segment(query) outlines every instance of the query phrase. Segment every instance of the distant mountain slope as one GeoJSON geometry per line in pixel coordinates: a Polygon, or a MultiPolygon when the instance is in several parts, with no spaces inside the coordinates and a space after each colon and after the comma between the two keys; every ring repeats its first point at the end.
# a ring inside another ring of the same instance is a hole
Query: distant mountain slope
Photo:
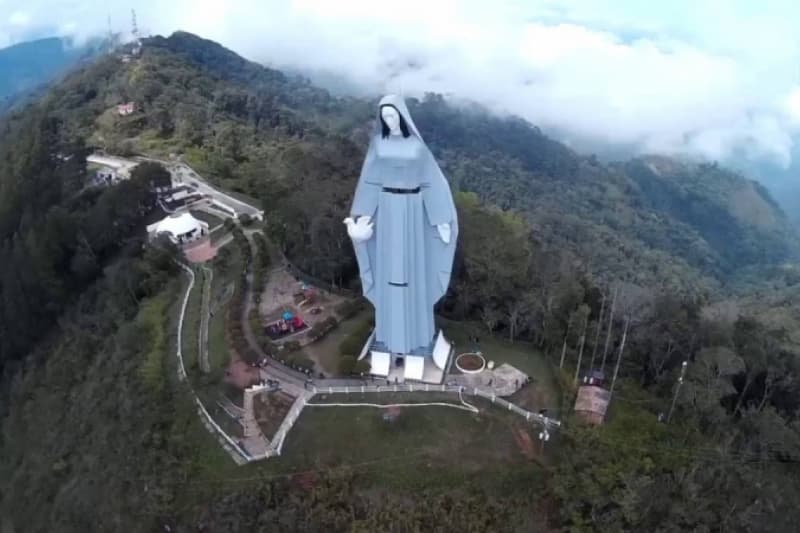
{"type": "MultiPolygon", "coordinates": [[[[336,98],[306,80],[252,63],[215,43],[181,31],[171,36],[146,39],[141,59],[125,64],[110,56],[69,77],[51,93],[49,104],[75,132],[99,147],[118,152],[180,153],[225,186],[263,199],[272,215],[296,235],[286,240],[287,253],[309,271],[333,281],[353,277],[354,267],[341,219],[347,210],[374,114],[374,102],[353,98],[336,98]],[[130,99],[136,103],[137,112],[128,117],[117,117],[113,105],[130,99]]],[[[424,136],[456,188],[477,193],[484,201],[521,212],[532,225],[534,238],[543,246],[569,250],[591,275],[601,280],[624,279],[642,285],[691,292],[713,289],[732,280],[737,270],[759,268],[795,257],[798,242],[785,215],[763,188],[739,175],[713,165],[695,165],[656,156],[607,165],[578,154],[520,118],[500,118],[477,108],[455,108],[435,94],[408,102],[424,136]]]]}
{"type": "Polygon", "coordinates": [[[652,156],[608,165],[576,153],[544,135],[540,130],[517,118],[502,119],[478,110],[456,109],[446,105],[441,98],[429,98],[412,109],[427,141],[438,151],[458,186],[478,193],[483,198],[504,208],[522,211],[535,226],[535,235],[545,243],[571,248],[598,277],[623,278],[646,285],[697,288],[725,283],[737,269],[780,262],[797,255],[798,243],[796,232],[787,217],[763,187],[717,165],[696,165],[669,158],[652,156]]]}
{"type": "Polygon", "coordinates": [[[100,41],[92,41],[82,46],[73,46],[69,40],[56,37],[51,37],[17,44],[0,50],[0,110],[25,92],[50,81],[82,59],[91,57],[99,51],[100,41]]]}

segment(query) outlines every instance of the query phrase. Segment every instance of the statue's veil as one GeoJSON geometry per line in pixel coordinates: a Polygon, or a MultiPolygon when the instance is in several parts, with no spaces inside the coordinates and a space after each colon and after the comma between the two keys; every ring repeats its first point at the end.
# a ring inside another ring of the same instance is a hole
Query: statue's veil
{"type": "Polygon", "coordinates": [[[380,135],[382,122],[380,114],[381,107],[385,105],[390,105],[396,108],[404,120],[410,133],[414,134],[420,141],[424,142],[411,116],[404,99],[397,95],[390,94],[383,97],[380,101],[378,106],[376,126],[378,135],[380,135]]]}

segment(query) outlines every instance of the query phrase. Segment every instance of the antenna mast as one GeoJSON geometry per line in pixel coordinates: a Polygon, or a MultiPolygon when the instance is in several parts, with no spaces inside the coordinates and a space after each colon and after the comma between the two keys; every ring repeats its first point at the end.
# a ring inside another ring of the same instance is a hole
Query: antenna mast
{"type": "Polygon", "coordinates": [[[132,17],[132,34],[134,38],[138,40],[139,37],[138,32],[137,22],[135,9],[131,9],[132,17]]]}

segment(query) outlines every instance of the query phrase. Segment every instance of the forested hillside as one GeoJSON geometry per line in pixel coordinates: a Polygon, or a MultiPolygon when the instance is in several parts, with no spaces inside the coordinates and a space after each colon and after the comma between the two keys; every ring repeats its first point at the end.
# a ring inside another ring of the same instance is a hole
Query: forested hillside
{"type": "Polygon", "coordinates": [[[622,323],[630,323],[617,393],[605,428],[585,428],[566,411],[554,454],[532,478],[527,471],[508,476],[494,493],[480,487],[485,470],[448,485],[392,491],[370,484],[368,472],[308,464],[312,478],[247,470],[219,479],[221,452],[199,424],[176,376],[173,356],[175,308],[181,284],[169,252],[142,248],[143,224],[155,207],[145,182],[135,178],[104,190],[86,189],[86,153],[95,147],[114,153],[181,157],[222,186],[264,203],[266,233],[300,269],[331,284],[357,288],[356,270],[344,224],[375,112],[373,101],[332,97],[305,81],[246,61],[217,44],[185,33],[145,40],[141,57],[126,64],[110,54],[68,76],[40,100],[0,121],[0,359],[4,377],[0,398],[0,526],[19,531],[154,531],[169,525],[179,531],[275,530],[288,531],[542,530],[565,531],[788,531],[797,523],[800,385],[800,308],[797,301],[796,239],[784,215],[760,186],[714,165],[695,165],[655,156],[609,165],[575,153],[520,119],[495,117],[479,109],[452,107],[436,94],[409,103],[416,122],[454,186],[461,229],[451,290],[438,311],[449,318],[480,324],[483,334],[526,340],[556,363],[562,349],[567,357],[563,383],[567,407],[573,395],[572,371],[583,324],[593,351],[614,289],[620,293],[609,341],[612,354],[620,347],[622,323]],[[690,367],[670,425],[656,418],[668,409],[682,361],[690,367]],[[133,100],[135,113],[119,117],[116,104],[133,100]]]}
{"type": "MultiPolygon", "coordinates": [[[[317,276],[346,284],[355,273],[341,224],[374,113],[373,103],[356,99],[336,98],[302,80],[251,63],[218,45],[182,32],[169,37],[148,39],[141,60],[125,66],[110,56],[71,78],[56,91],[54,107],[71,116],[88,142],[114,152],[180,153],[223,185],[261,199],[279,221],[279,229],[304,238],[285,238],[287,254],[317,276]],[[114,115],[113,104],[129,100],[137,102],[139,112],[124,118],[114,115]]],[[[535,241],[572,252],[594,278],[607,281],[621,278],[636,283],[688,293],[716,289],[728,282],[739,268],[777,264],[797,254],[797,236],[782,212],[759,185],[714,165],[694,165],[652,156],[610,166],[578,154],[542,134],[537,128],[517,118],[498,118],[479,109],[451,107],[440,96],[428,95],[424,100],[408,102],[416,120],[455,188],[477,193],[483,201],[521,213],[532,226],[535,241]]]]}

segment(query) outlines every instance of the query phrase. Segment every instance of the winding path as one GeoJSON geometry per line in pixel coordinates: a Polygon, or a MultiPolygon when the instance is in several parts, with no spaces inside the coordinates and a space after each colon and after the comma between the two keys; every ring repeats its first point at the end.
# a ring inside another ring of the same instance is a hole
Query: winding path
{"type": "MultiPolygon", "coordinates": [[[[559,427],[561,422],[525,410],[498,397],[493,387],[466,387],[454,376],[453,384],[434,386],[409,383],[385,387],[370,385],[371,380],[326,378],[309,381],[308,376],[285,365],[274,359],[262,350],[251,327],[249,315],[253,305],[253,276],[251,268],[245,279],[245,302],[240,319],[245,340],[253,351],[269,362],[261,372],[261,378],[277,380],[282,388],[297,398],[272,440],[263,452],[254,455],[246,451],[215,422],[191,386],[186,373],[182,351],[182,339],[183,325],[190,295],[195,283],[195,273],[191,268],[179,263],[189,276],[189,283],[184,296],[179,317],[177,351],[179,380],[187,382],[204,426],[212,433],[235,462],[240,465],[252,461],[280,455],[285,438],[306,405],[347,407],[360,405],[386,409],[387,405],[370,403],[352,404],[307,403],[314,395],[321,393],[358,393],[405,392],[411,394],[425,394],[431,392],[457,392],[463,405],[434,402],[427,404],[395,404],[407,406],[439,405],[477,411],[477,408],[465,402],[462,396],[463,392],[483,397],[521,415],[529,421],[540,423],[547,427],[559,427]]],[[[210,369],[208,354],[208,333],[210,296],[213,271],[204,266],[205,275],[201,304],[201,321],[198,342],[198,355],[200,367],[206,374],[210,369]]],[[[255,258],[256,248],[252,241],[252,234],[260,229],[246,229],[244,233],[251,250],[251,255],[255,258]]],[[[217,245],[222,247],[232,241],[228,236],[217,245]]]]}

